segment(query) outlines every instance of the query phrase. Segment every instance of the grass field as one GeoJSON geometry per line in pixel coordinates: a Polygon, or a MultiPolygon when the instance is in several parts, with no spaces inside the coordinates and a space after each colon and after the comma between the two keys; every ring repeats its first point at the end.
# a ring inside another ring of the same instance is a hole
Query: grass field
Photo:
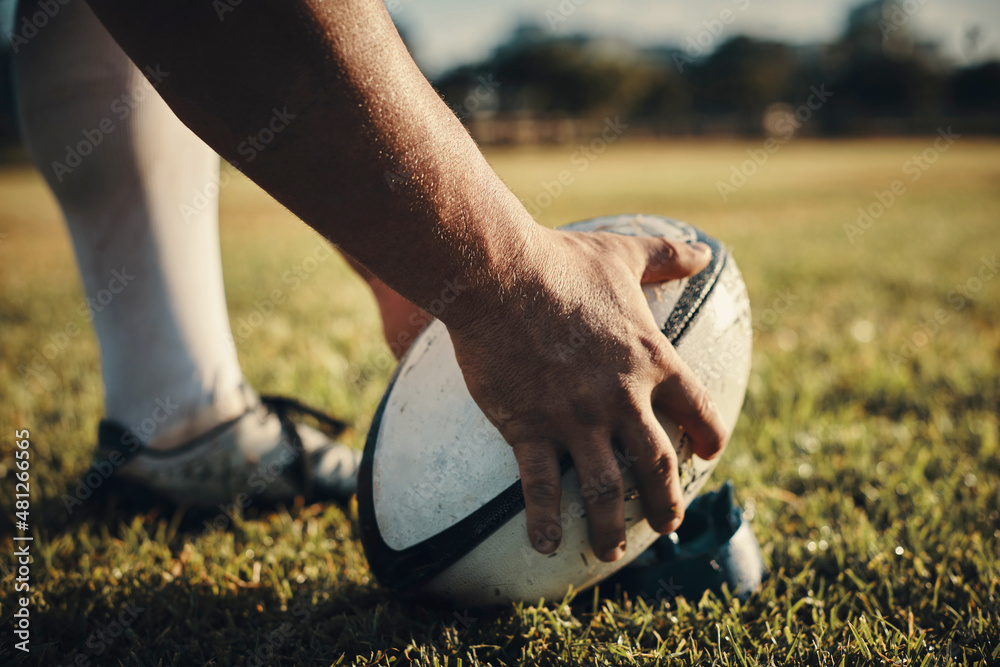
{"type": "MultiPolygon", "coordinates": [[[[573,606],[558,600],[491,611],[443,611],[404,605],[372,581],[357,535],[356,511],[301,505],[235,521],[226,529],[205,528],[165,509],[133,514],[65,510],[61,497],[74,489],[93,449],[102,400],[96,341],[79,309],[83,295],[57,208],[38,176],[24,167],[0,170],[0,392],[0,477],[0,663],[106,665],[354,664],[727,665],[1000,664],[1000,283],[995,263],[1000,250],[1000,142],[961,137],[942,152],[932,138],[828,143],[800,141],[784,146],[723,199],[718,189],[760,143],[611,144],[600,157],[573,160],[574,147],[490,151],[492,164],[547,225],[621,211],[665,214],[691,221],[729,244],[742,268],[755,310],[755,360],[744,412],[713,484],[732,478],[763,545],[773,577],[748,603],[708,596],[658,604],[596,602],[585,592],[573,606]],[[30,428],[32,460],[31,654],[13,649],[13,430],[30,428]],[[877,193],[898,181],[894,202],[879,212],[877,193]],[[23,377],[17,369],[42,354],[44,369],[23,377]],[[555,198],[547,192],[565,169],[568,183],[555,198]],[[872,210],[871,222],[857,223],[859,207],[872,210]],[[924,170],[910,159],[925,154],[924,170]]],[[[329,259],[294,290],[281,282],[283,272],[303,262],[318,238],[248,182],[234,179],[222,195],[224,261],[231,317],[236,328],[275,287],[288,298],[265,322],[237,339],[244,372],[258,390],[297,396],[349,421],[358,448],[391,369],[371,299],[339,258],[329,259]]]]}

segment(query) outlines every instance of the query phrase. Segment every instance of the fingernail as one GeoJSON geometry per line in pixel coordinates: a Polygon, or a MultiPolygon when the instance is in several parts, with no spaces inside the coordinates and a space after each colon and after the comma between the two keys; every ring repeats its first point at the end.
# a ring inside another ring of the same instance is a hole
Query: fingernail
{"type": "Polygon", "coordinates": [[[617,560],[624,556],[626,548],[626,542],[624,540],[615,547],[609,550],[603,555],[602,560],[606,562],[612,562],[617,560]]]}
{"type": "Polygon", "coordinates": [[[702,242],[695,242],[688,244],[690,248],[698,254],[711,254],[712,251],[710,246],[702,242]]]}
{"type": "Polygon", "coordinates": [[[673,517],[668,524],[668,532],[672,532],[679,528],[683,521],[685,513],[685,507],[675,504],[670,507],[670,511],[673,517]]]}
{"type": "Polygon", "coordinates": [[[536,551],[542,554],[549,554],[553,552],[557,549],[559,543],[558,539],[553,540],[543,536],[539,536],[535,541],[534,547],[536,551]]]}

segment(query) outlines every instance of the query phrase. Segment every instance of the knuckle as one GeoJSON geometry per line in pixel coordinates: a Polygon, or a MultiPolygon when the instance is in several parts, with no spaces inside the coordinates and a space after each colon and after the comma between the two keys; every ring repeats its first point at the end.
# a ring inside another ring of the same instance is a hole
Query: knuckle
{"type": "Polygon", "coordinates": [[[526,419],[521,415],[517,418],[512,418],[509,412],[495,412],[491,414],[487,414],[487,418],[493,423],[493,417],[499,414],[502,418],[503,423],[495,426],[506,440],[517,453],[521,452],[529,454],[535,450],[545,446],[545,441],[538,437],[537,430],[537,422],[526,419]]]}
{"type": "Polygon", "coordinates": [[[617,252],[629,257],[636,255],[636,248],[641,246],[636,242],[640,237],[632,237],[610,232],[600,232],[589,235],[596,240],[597,247],[606,252],[617,252]]]}
{"type": "Polygon", "coordinates": [[[693,412],[702,425],[697,430],[698,439],[701,447],[705,453],[717,454],[722,451],[725,446],[728,436],[717,420],[718,411],[714,401],[709,392],[699,385],[690,392],[689,399],[693,412]]]}
{"type": "Polygon", "coordinates": [[[675,472],[677,468],[676,463],[676,456],[672,450],[667,452],[662,453],[654,458],[649,465],[646,471],[649,476],[655,480],[664,482],[669,480],[675,472]]]}
{"type": "Polygon", "coordinates": [[[643,343],[647,351],[650,362],[655,368],[663,370],[671,369],[673,365],[675,356],[675,351],[668,341],[662,335],[660,337],[644,340],[643,343]]]}
{"type": "Polygon", "coordinates": [[[647,409],[650,402],[650,398],[649,391],[643,392],[633,386],[627,386],[622,394],[621,403],[621,409],[625,417],[634,419],[641,420],[643,412],[647,409]]]}
{"type": "Polygon", "coordinates": [[[656,250],[656,254],[651,258],[649,264],[651,268],[659,269],[672,264],[676,262],[678,257],[678,251],[677,247],[673,241],[665,239],[660,239],[661,243],[656,250]]]}
{"type": "Polygon", "coordinates": [[[690,399],[693,409],[698,415],[704,418],[712,415],[715,410],[714,403],[708,391],[700,386],[692,387],[690,399]]]}
{"type": "Polygon", "coordinates": [[[589,505],[595,508],[602,509],[607,509],[614,508],[623,501],[624,495],[624,482],[620,475],[607,476],[607,475],[593,482],[585,495],[589,505]]]}
{"type": "Polygon", "coordinates": [[[560,485],[547,480],[528,480],[523,485],[524,492],[526,500],[531,503],[548,506],[553,505],[559,501],[561,489],[560,485]]]}

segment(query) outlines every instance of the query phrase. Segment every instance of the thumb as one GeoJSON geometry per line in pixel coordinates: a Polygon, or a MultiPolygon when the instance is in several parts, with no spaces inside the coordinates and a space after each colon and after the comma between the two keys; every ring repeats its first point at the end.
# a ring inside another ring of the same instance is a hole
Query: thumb
{"type": "Polygon", "coordinates": [[[708,245],[700,242],[692,243],[673,241],[662,238],[642,238],[645,252],[645,263],[640,278],[642,284],[680,279],[694,275],[706,267],[712,259],[712,250],[708,245]]]}

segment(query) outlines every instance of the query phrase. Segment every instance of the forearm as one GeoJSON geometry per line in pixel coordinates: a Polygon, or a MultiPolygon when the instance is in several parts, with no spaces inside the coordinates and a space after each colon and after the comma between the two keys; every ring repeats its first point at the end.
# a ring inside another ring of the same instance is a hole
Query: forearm
{"type": "MultiPolygon", "coordinates": [[[[344,249],[404,296],[425,307],[439,298],[447,280],[465,287],[456,303],[477,299],[486,291],[498,296],[513,287],[512,265],[528,266],[523,253],[530,252],[538,233],[528,214],[490,168],[463,127],[415,67],[380,0],[301,0],[265,4],[241,3],[220,18],[210,2],[90,0],[96,12],[137,65],[162,72],[158,90],[182,120],[216,150],[316,230],[344,249]]],[[[461,325],[466,308],[456,307],[439,314],[450,325],[461,325]]]]}
{"type": "Polygon", "coordinates": [[[530,533],[538,549],[549,552],[559,543],[561,454],[570,452],[582,487],[605,490],[586,503],[592,543],[600,558],[610,561],[624,553],[624,486],[612,447],[634,450],[648,521],[661,532],[676,530],[683,506],[673,446],[655,418],[654,404],[684,427],[698,455],[714,456],[725,443],[725,431],[709,397],[657,327],[638,283],[688,277],[707,265],[711,250],[665,239],[549,232],[537,225],[490,168],[466,132],[413,65],[380,0],[280,0],[266,6],[245,0],[219,18],[210,0],[89,0],[112,34],[141,68],[160,66],[165,75],[158,89],[180,118],[213,147],[306,222],[335,242],[396,291],[441,318],[447,324],[469,392],[513,448],[521,473],[530,533]],[[587,341],[567,356],[561,350],[571,340],[587,341]]]}

